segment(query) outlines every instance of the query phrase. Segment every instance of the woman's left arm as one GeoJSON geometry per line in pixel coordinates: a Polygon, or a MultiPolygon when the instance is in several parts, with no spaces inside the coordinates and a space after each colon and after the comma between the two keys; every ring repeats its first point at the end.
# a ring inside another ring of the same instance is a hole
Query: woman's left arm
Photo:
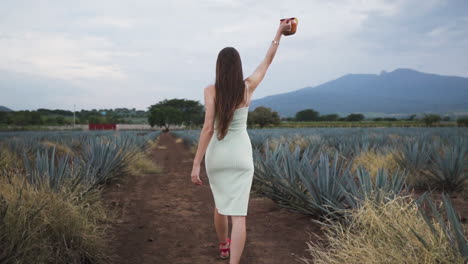
{"type": "Polygon", "coordinates": [[[205,113],[205,117],[204,124],[199,137],[198,145],[196,153],[193,164],[191,175],[192,182],[195,184],[202,185],[202,181],[200,179],[200,168],[202,159],[205,154],[207,147],[212,136],[214,132],[214,86],[209,86],[204,89],[205,113]]]}

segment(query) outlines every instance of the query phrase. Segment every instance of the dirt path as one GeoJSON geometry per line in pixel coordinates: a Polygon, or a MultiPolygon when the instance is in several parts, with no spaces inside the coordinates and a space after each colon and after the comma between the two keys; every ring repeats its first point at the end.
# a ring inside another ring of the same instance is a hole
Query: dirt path
{"type": "MultiPolygon", "coordinates": [[[[150,263],[172,263],[176,264],[193,263],[197,264],[228,263],[228,260],[217,259],[217,238],[213,224],[213,216],[214,202],[203,165],[201,175],[204,186],[193,185],[190,180],[193,155],[184,143],[177,143],[175,137],[167,132],[160,136],[158,147],[153,150],[152,155],[155,162],[164,169],[162,173],[131,177],[126,184],[109,187],[105,194],[106,199],[114,210],[118,210],[119,220],[115,227],[113,244],[116,254],[115,263],[143,264],[150,263]]],[[[295,256],[307,255],[305,241],[310,240],[309,232],[320,233],[318,227],[311,222],[309,217],[291,212],[277,206],[268,199],[251,197],[247,219],[247,239],[241,263],[248,264],[279,263],[277,264],[298,263],[295,256]]]]}

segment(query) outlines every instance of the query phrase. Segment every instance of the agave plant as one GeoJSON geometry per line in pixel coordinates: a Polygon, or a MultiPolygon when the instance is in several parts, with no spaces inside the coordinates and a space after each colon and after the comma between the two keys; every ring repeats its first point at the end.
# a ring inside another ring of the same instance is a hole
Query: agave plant
{"type": "Polygon", "coordinates": [[[405,178],[406,171],[396,171],[393,175],[389,176],[387,171],[380,169],[374,179],[362,166],[357,170],[356,175],[352,174],[350,169],[352,162],[335,152],[331,159],[328,154],[320,153],[312,153],[308,151],[315,148],[306,148],[302,153],[298,146],[292,153],[286,144],[281,144],[272,150],[267,146],[263,154],[258,150],[254,152],[255,162],[255,175],[254,180],[262,194],[274,200],[280,205],[306,214],[326,216],[337,218],[345,214],[346,210],[358,207],[363,199],[370,198],[381,201],[400,194],[406,190],[405,178]]]}
{"type": "Polygon", "coordinates": [[[344,198],[343,189],[340,187],[345,178],[349,178],[350,168],[351,163],[349,163],[338,155],[338,151],[330,162],[328,155],[321,153],[317,155],[314,153],[310,153],[308,148],[302,152],[298,146],[292,153],[289,149],[289,145],[283,143],[279,145],[272,151],[267,146],[264,151],[264,155],[259,151],[255,151],[255,174],[254,181],[259,187],[262,193],[284,207],[307,214],[320,215],[337,213],[340,209],[344,209],[344,198]]]}
{"type": "MultiPolygon", "coordinates": [[[[434,238],[439,239],[442,235],[447,239],[454,249],[456,249],[460,255],[465,259],[465,263],[468,263],[468,240],[465,235],[466,233],[462,225],[459,217],[455,211],[451,202],[445,193],[442,193],[442,203],[448,223],[443,219],[442,215],[426,191],[424,194],[419,197],[416,201],[418,208],[426,223],[429,227],[434,238]],[[443,234],[437,231],[433,223],[426,214],[423,204],[426,200],[430,207],[430,211],[435,218],[435,221],[443,228],[443,234]]],[[[411,230],[421,243],[427,248],[428,242],[423,239],[422,236],[413,230],[411,230]]]]}
{"type": "Polygon", "coordinates": [[[63,183],[63,181],[70,177],[70,172],[68,168],[68,163],[69,159],[68,155],[59,158],[56,165],[56,161],[55,147],[53,147],[50,156],[48,149],[40,150],[38,149],[34,160],[32,160],[27,156],[26,152],[23,153],[23,157],[26,174],[26,176],[30,183],[35,186],[38,186],[42,184],[48,184],[51,189],[57,190],[63,183]]]}
{"type": "Polygon", "coordinates": [[[450,191],[462,189],[462,183],[468,178],[468,174],[466,174],[467,163],[464,158],[468,154],[466,146],[463,139],[462,139],[455,144],[441,147],[439,151],[433,153],[432,158],[432,164],[431,169],[426,172],[426,174],[433,182],[436,187],[450,191]]]}
{"type": "Polygon", "coordinates": [[[412,173],[418,173],[422,170],[426,168],[430,159],[433,150],[427,142],[422,140],[417,140],[413,142],[408,142],[402,146],[402,147],[399,151],[395,152],[395,155],[400,166],[400,167],[404,168],[408,170],[412,173]]]}
{"type": "Polygon", "coordinates": [[[87,172],[93,176],[98,184],[104,183],[110,179],[116,177],[125,172],[125,169],[134,156],[133,154],[138,150],[135,146],[131,137],[119,137],[114,139],[98,138],[90,139],[83,143],[83,148],[82,159],[87,172]]]}
{"type": "Polygon", "coordinates": [[[388,171],[381,168],[377,171],[377,173],[374,180],[373,178],[364,167],[360,166],[356,171],[357,181],[353,180],[346,185],[342,185],[345,194],[346,200],[349,204],[351,208],[355,208],[359,207],[362,201],[369,199],[380,203],[384,203],[388,200],[393,198],[398,195],[400,195],[406,191],[406,185],[405,181],[406,177],[406,172],[397,170],[393,175],[389,176],[388,171]]]}

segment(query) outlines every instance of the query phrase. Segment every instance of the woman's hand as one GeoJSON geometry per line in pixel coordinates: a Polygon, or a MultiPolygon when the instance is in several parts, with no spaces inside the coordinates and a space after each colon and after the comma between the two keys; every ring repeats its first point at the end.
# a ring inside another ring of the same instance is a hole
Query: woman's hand
{"type": "Polygon", "coordinates": [[[203,184],[199,177],[200,173],[200,165],[193,165],[192,171],[191,174],[191,179],[194,184],[201,185],[203,184]]]}
{"type": "Polygon", "coordinates": [[[291,21],[290,19],[288,19],[281,21],[278,29],[278,31],[280,31],[282,33],[286,32],[290,32],[292,28],[291,21]]]}

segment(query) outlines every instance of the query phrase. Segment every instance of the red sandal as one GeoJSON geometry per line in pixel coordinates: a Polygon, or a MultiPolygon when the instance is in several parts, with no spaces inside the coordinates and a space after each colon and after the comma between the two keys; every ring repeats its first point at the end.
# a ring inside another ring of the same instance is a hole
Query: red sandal
{"type": "Polygon", "coordinates": [[[230,245],[231,241],[230,238],[227,238],[227,241],[223,243],[219,243],[219,254],[220,258],[225,259],[229,258],[230,254],[230,245]],[[221,248],[221,246],[226,246],[224,245],[229,244],[229,247],[225,248],[221,248]]]}

